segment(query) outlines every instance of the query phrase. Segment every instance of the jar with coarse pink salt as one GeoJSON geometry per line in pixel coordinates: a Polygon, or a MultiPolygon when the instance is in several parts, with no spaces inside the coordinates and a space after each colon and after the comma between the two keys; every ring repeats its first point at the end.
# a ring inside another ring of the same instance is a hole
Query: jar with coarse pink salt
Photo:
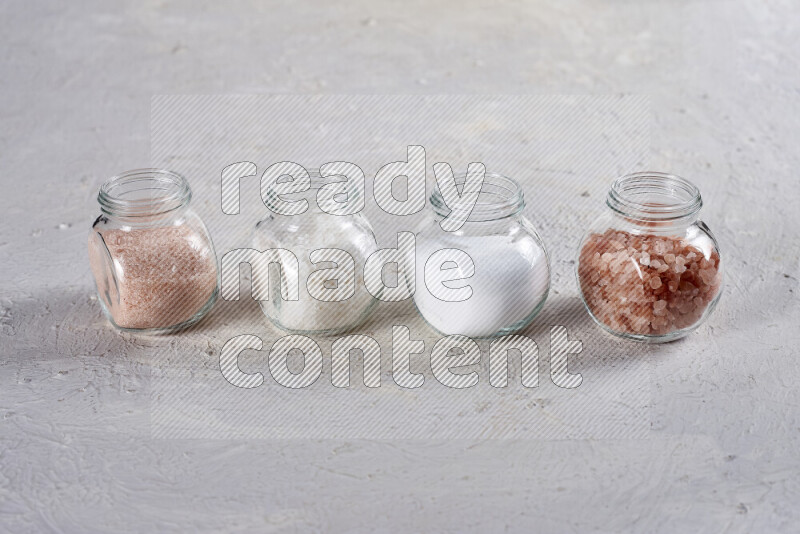
{"type": "Polygon", "coordinates": [[[88,241],[90,265],[94,276],[98,297],[106,316],[113,325],[121,330],[154,332],[175,330],[196,323],[211,309],[217,296],[218,278],[217,260],[211,239],[204,223],[190,207],[192,192],[185,178],[171,171],[155,169],[141,169],[124,173],[112,178],[102,185],[98,197],[101,213],[92,226],[88,241]]]}
{"type": "Polygon", "coordinates": [[[721,260],[717,241],[709,229],[698,217],[703,204],[698,188],[687,180],[674,175],[652,172],[643,172],[623,176],[613,183],[607,197],[607,210],[590,228],[580,244],[576,268],[577,280],[583,301],[592,318],[608,332],[623,337],[646,342],[666,342],[685,336],[704,322],[715,308],[720,297],[723,277],[721,260]]]}

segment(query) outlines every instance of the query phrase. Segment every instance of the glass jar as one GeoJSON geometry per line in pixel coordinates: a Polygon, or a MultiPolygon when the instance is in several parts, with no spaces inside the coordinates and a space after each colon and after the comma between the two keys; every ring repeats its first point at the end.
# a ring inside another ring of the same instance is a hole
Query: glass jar
{"type": "MultiPolygon", "coordinates": [[[[414,303],[422,317],[436,330],[445,335],[459,334],[475,338],[498,336],[518,330],[529,324],[542,308],[550,289],[550,271],[549,258],[542,240],[529,220],[523,216],[524,194],[519,184],[510,178],[487,172],[476,203],[463,226],[455,231],[445,231],[439,224],[450,212],[438,188],[428,198],[433,214],[416,235],[414,303]],[[472,288],[453,300],[443,300],[440,284],[449,289],[472,288]],[[447,278],[459,281],[436,281],[436,277],[444,270],[449,270],[447,278]],[[431,286],[426,285],[426,273],[431,286]]],[[[456,179],[460,190],[465,180],[463,176],[456,179]]]]}
{"type": "Polygon", "coordinates": [[[576,264],[576,274],[583,302],[593,319],[611,334],[646,342],[664,342],[683,337],[698,327],[715,308],[721,294],[722,269],[717,241],[709,229],[699,218],[702,202],[698,188],[688,181],[675,175],[653,172],[643,172],[623,176],[613,183],[607,197],[607,210],[590,228],[581,243],[576,264]]]}
{"type": "Polygon", "coordinates": [[[92,226],[88,242],[90,265],[94,276],[98,297],[107,318],[118,329],[134,331],[161,331],[178,329],[195,323],[211,309],[217,296],[218,278],[217,260],[211,239],[203,222],[189,206],[193,193],[184,177],[171,171],[155,169],[140,169],[123,173],[110,179],[101,186],[98,196],[101,213],[92,226]]]}
{"type": "MultiPolygon", "coordinates": [[[[279,262],[281,274],[289,272],[297,279],[299,288],[298,300],[288,300],[282,297],[279,283],[269,284],[269,299],[258,301],[263,313],[278,327],[291,333],[329,335],[347,331],[359,325],[366,319],[376,300],[367,290],[364,283],[364,267],[367,257],[377,250],[377,241],[371,225],[362,213],[332,214],[322,210],[317,201],[319,190],[326,184],[338,182],[349,203],[364,205],[363,195],[351,182],[321,177],[318,170],[309,170],[311,185],[309,190],[303,193],[282,196],[293,201],[304,197],[308,202],[307,211],[293,215],[277,214],[276,203],[280,200],[270,192],[263,200],[273,213],[256,224],[251,241],[253,248],[262,251],[270,249],[286,249],[297,258],[296,266],[281,255],[279,262]],[[337,252],[323,251],[312,260],[311,253],[322,249],[336,249],[346,252],[353,259],[352,263],[337,252]],[[324,274],[326,268],[337,269],[328,280],[324,274]]],[[[269,270],[252,270],[253,286],[264,284],[263,277],[269,277],[269,270]]]]}

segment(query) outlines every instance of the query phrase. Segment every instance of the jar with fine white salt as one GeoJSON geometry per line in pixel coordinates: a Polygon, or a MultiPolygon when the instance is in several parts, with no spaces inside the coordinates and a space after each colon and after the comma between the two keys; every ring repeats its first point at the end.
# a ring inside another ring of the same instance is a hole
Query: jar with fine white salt
{"type": "Polygon", "coordinates": [[[257,223],[251,239],[251,246],[258,251],[283,250],[276,262],[279,268],[271,274],[269,268],[252,268],[252,282],[254,286],[269,287],[269,298],[258,301],[263,313],[276,326],[291,333],[329,335],[350,330],[364,321],[377,300],[367,290],[364,283],[364,267],[367,257],[378,249],[373,228],[358,207],[363,207],[364,199],[361,190],[342,176],[322,177],[318,170],[309,170],[310,188],[305,192],[278,197],[269,193],[263,200],[272,213],[257,223]],[[301,213],[286,215],[278,213],[277,204],[285,199],[306,200],[308,208],[301,213]],[[297,299],[287,299],[283,292],[288,284],[297,285],[297,299]],[[330,195],[327,212],[320,208],[322,197],[330,195]]]}
{"type": "MultiPolygon", "coordinates": [[[[475,205],[463,225],[455,231],[445,231],[439,223],[451,212],[437,187],[428,200],[434,216],[416,234],[414,302],[419,312],[429,325],[445,335],[459,334],[475,338],[499,336],[521,329],[530,323],[543,307],[550,288],[550,270],[549,259],[543,241],[532,224],[522,213],[525,205],[523,190],[515,180],[501,175],[487,172],[475,205]]],[[[461,191],[466,178],[462,176],[455,181],[461,191]]]]}

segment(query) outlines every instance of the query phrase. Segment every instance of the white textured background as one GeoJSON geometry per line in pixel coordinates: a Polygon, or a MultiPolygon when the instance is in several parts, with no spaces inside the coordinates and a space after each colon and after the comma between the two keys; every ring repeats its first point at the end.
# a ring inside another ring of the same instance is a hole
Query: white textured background
{"type": "Polygon", "coordinates": [[[0,251],[0,530],[11,532],[215,531],[481,531],[794,532],[800,519],[800,409],[797,296],[800,258],[797,235],[800,110],[800,5],[793,1],[517,2],[502,5],[450,2],[272,4],[161,2],[11,2],[0,4],[0,168],[2,172],[0,251]],[[250,93],[637,93],[651,96],[651,165],[696,180],[707,202],[705,217],[722,243],[728,278],[722,304],[710,321],[688,340],[652,350],[652,427],[647,439],[535,441],[251,441],[151,440],[148,404],[151,391],[148,345],[164,343],[109,333],[91,293],[85,246],[95,188],[105,177],[149,162],[151,95],[167,93],[250,93]]]}

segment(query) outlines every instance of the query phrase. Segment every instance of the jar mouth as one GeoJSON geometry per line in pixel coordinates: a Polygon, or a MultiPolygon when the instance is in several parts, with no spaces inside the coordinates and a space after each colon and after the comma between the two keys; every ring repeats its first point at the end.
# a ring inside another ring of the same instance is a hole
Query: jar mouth
{"type": "Polygon", "coordinates": [[[158,215],[172,211],[186,205],[190,202],[192,194],[188,183],[184,177],[174,172],[162,169],[147,168],[128,171],[108,179],[101,187],[98,196],[98,200],[102,212],[110,216],[143,217],[158,215]]]}
{"type": "Polygon", "coordinates": [[[330,184],[339,183],[346,184],[347,191],[355,190],[355,188],[348,180],[347,176],[344,174],[329,174],[326,176],[322,176],[319,169],[315,168],[312,168],[307,170],[309,174],[310,182],[310,190],[315,191],[321,189],[325,186],[330,184]]]}
{"type": "Polygon", "coordinates": [[[345,174],[337,174],[335,173],[322,176],[318,168],[311,168],[307,170],[310,182],[309,188],[300,192],[277,195],[270,189],[263,198],[267,207],[272,211],[276,211],[276,202],[279,200],[285,200],[294,201],[302,199],[308,199],[310,206],[317,206],[316,200],[312,201],[319,194],[319,190],[328,185],[335,184],[342,184],[339,188],[338,192],[334,194],[333,199],[337,202],[347,202],[350,197],[355,197],[359,196],[359,188],[354,184],[350,182],[345,174]]]}
{"type": "MultiPolygon", "coordinates": [[[[467,220],[471,222],[482,222],[491,221],[508,217],[518,214],[525,207],[523,190],[514,179],[495,173],[486,172],[483,184],[474,207],[467,220]]],[[[447,206],[437,185],[430,197],[429,201],[435,214],[445,218],[452,210],[447,206]]],[[[456,184],[461,192],[466,180],[466,174],[462,174],[455,177],[456,184]]]]}
{"type": "Polygon", "coordinates": [[[676,175],[657,172],[639,172],[623,176],[614,181],[607,197],[607,205],[615,212],[627,218],[645,221],[668,221],[696,216],[703,204],[699,189],[689,181],[676,175]]]}

